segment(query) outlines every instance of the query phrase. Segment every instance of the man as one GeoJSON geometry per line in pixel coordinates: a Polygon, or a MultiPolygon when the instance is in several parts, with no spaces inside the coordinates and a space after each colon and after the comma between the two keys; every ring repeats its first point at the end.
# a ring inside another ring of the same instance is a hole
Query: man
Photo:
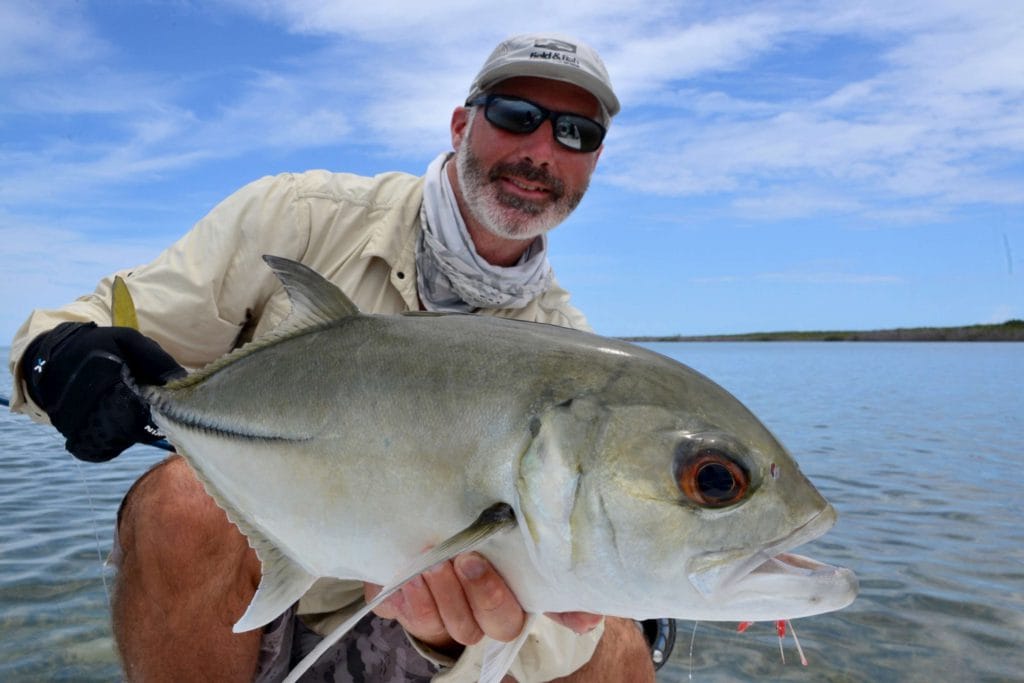
{"type": "MultiPolygon", "coordinates": [[[[259,257],[269,253],[299,260],[333,280],[364,312],[391,313],[417,309],[470,312],[581,327],[587,323],[554,280],[547,261],[545,233],[566,218],[583,196],[598,159],[606,126],[620,108],[601,60],[589,46],[566,37],[517,35],[498,46],[474,81],[465,107],[456,107],[450,123],[455,156],[441,155],[421,179],[397,173],[368,178],[320,172],[260,179],[230,196],[152,263],[124,274],[138,305],[140,332],[110,327],[109,278],[93,294],[57,311],[35,311],[12,344],[12,368],[17,378],[13,407],[51,421],[67,438],[67,449],[80,458],[99,461],[113,457],[135,442],[154,439],[147,409],[126,388],[120,375],[124,366],[143,383],[159,383],[205,364],[272,329],[288,311],[287,297],[259,257]]],[[[119,571],[113,608],[115,635],[130,680],[277,680],[361,599],[374,595],[380,587],[346,581],[319,582],[293,609],[262,630],[234,635],[230,628],[246,608],[260,579],[260,561],[179,457],[172,457],[143,476],[130,490],[119,513],[116,554],[119,571]]],[[[316,680],[476,680],[483,635],[509,641],[521,630],[525,616],[505,582],[482,556],[469,552],[414,579],[329,653],[314,669],[316,680]]],[[[511,672],[522,681],[551,679],[574,673],[574,681],[652,680],[653,672],[641,632],[632,621],[571,612],[540,620],[511,672]]]]}

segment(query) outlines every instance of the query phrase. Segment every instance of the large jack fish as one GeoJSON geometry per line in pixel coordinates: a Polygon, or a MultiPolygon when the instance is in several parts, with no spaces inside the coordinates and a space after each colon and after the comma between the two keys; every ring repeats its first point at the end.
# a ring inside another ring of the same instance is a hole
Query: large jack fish
{"type": "MultiPolygon", "coordinates": [[[[786,552],[828,531],[837,516],[770,432],[736,399],[699,373],[660,355],[629,344],[555,326],[468,315],[362,315],[338,288],[302,264],[267,256],[293,303],[291,314],[274,332],[178,382],[139,390],[152,406],[153,418],[188,461],[211,495],[248,539],[263,563],[262,581],[235,632],[261,627],[283,613],[322,576],[385,584],[380,596],[329,635],[289,676],[292,681],[338,638],[407,579],[460,552],[476,548],[496,566],[528,613],[583,611],[640,619],[670,617],[700,620],[756,621],[802,617],[843,608],[856,597],[854,573],[786,552]]],[[[526,636],[489,648],[481,680],[500,681],[526,636]]]]}

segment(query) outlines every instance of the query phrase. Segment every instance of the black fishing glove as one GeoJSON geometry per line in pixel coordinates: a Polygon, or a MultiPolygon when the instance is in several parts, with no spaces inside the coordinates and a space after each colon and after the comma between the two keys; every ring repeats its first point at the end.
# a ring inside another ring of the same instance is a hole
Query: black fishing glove
{"type": "Polygon", "coordinates": [[[30,396],[48,415],[52,423],[66,438],[66,447],[76,458],[93,462],[105,461],[113,458],[136,442],[151,443],[162,437],[151,419],[149,408],[124,381],[122,372],[125,367],[138,384],[160,385],[185,375],[185,370],[154,341],[129,327],[99,327],[94,323],[62,323],[52,330],[35,338],[22,356],[21,371],[30,396]]]}

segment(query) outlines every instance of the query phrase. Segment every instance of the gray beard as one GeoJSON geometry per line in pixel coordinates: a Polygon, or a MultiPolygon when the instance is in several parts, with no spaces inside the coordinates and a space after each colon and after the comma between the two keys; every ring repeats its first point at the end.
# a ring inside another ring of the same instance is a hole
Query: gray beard
{"type": "Polygon", "coordinates": [[[471,217],[492,234],[508,239],[529,240],[549,231],[564,221],[578,205],[587,189],[586,184],[579,192],[566,194],[563,182],[550,174],[547,170],[524,161],[514,164],[500,163],[485,171],[479,158],[471,150],[468,142],[475,116],[468,123],[463,141],[456,153],[456,172],[466,205],[471,217]],[[499,190],[495,182],[502,174],[542,183],[551,189],[553,201],[543,206],[499,190]]]}

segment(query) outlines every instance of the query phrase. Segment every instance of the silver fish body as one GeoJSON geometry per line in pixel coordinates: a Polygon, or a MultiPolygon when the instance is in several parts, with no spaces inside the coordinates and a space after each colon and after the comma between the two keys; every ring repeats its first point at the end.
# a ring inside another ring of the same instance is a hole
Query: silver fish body
{"type": "Polygon", "coordinates": [[[274,618],[322,576],[389,584],[428,548],[449,539],[494,503],[506,503],[514,513],[517,528],[489,536],[478,549],[497,566],[527,612],[578,610],[636,618],[669,617],[705,620],[756,620],[794,618],[842,608],[854,599],[858,587],[854,573],[787,553],[831,528],[836,515],[769,431],[736,399],[704,376],[668,358],[627,343],[553,326],[466,315],[362,315],[331,285],[298,264],[267,257],[293,298],[293,313],[270,338],[253,343],[200,372],[165,387],[142,387],[158,424],[193,466],[206,488],[250,540],[264,564],[264,581],[237,629],[254,628],[274,618]]]}

